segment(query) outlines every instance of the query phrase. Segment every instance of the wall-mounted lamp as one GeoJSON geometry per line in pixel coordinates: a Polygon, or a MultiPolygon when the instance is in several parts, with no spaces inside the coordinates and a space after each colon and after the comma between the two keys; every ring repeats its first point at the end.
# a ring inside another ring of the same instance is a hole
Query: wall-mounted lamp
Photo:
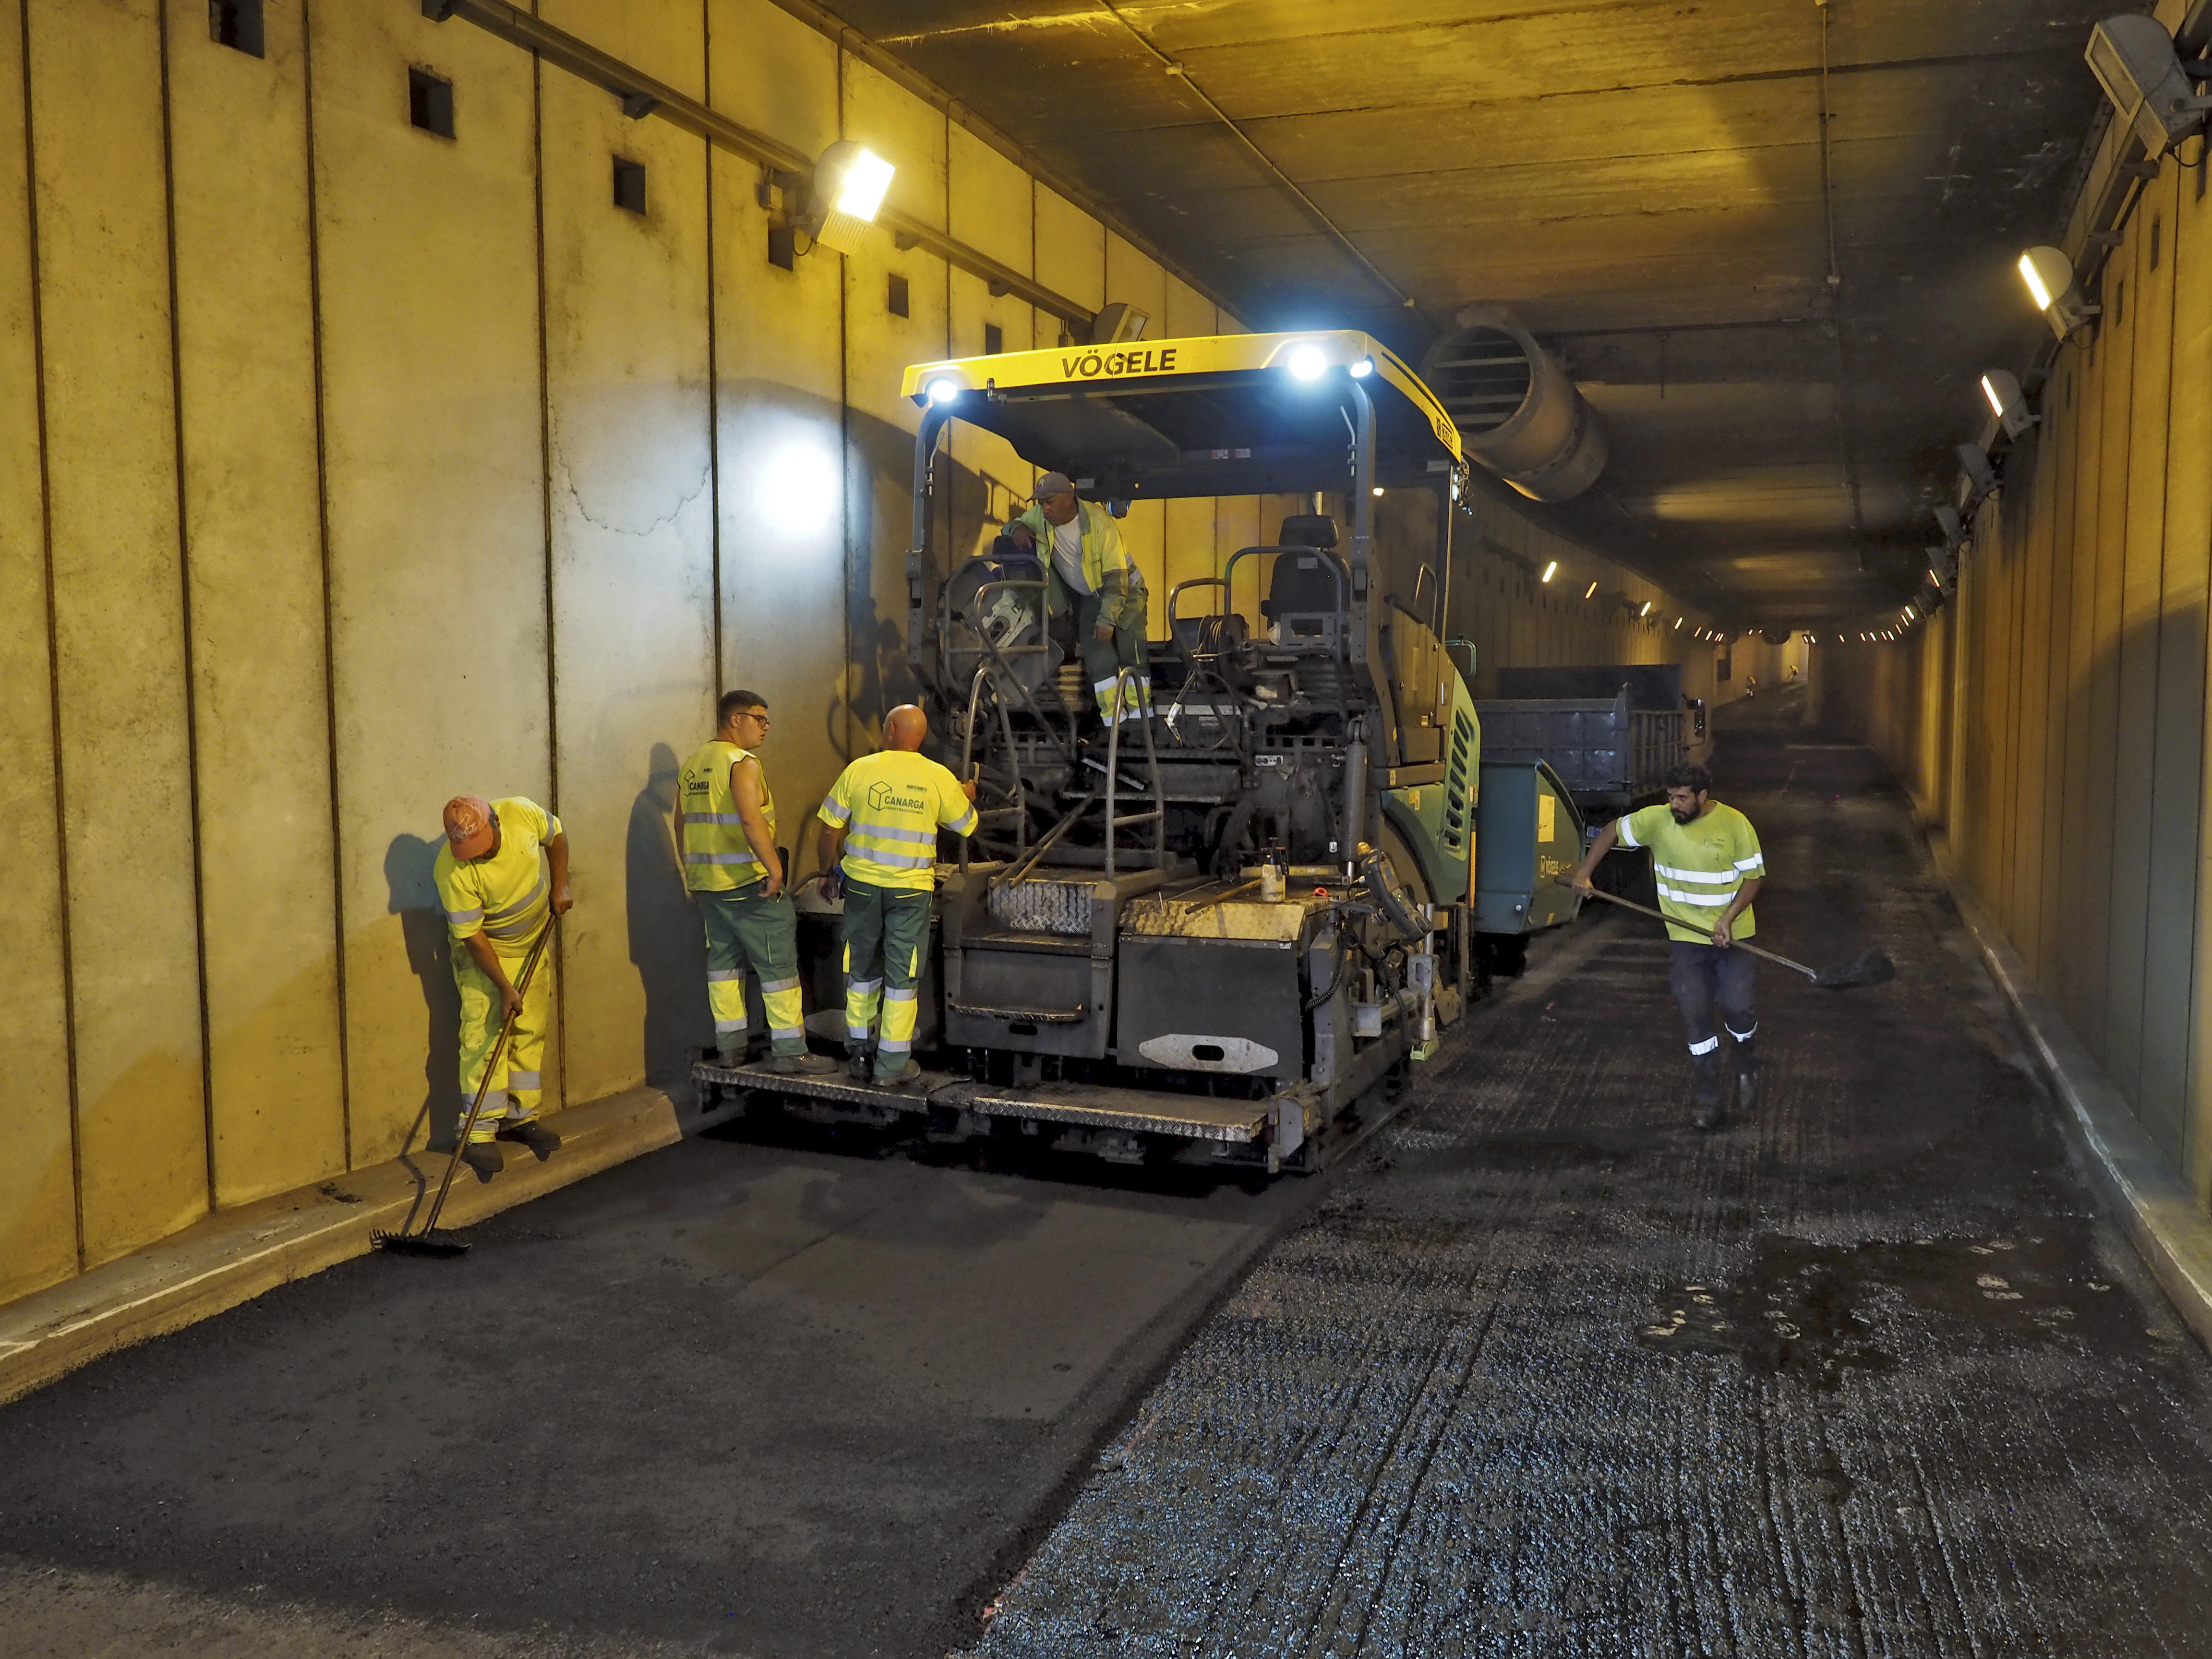
{"type": "Polygon", "coordinates": [[[1104,306],[1093,318],[1090,343],[1096,345],[1127,343],[1140,340],[1150,320],[1149,313],[1124,301],[1112,301],[1104,306]]]}
{"type": "Polygon", "coordinates": [[[2018,268],[2033,301],[2058,339],[2063,340],[2101,312],[2100,307],[2087,302],[2080,286],[2073,264],[2060,248],[2041,244],[2026,251],[2018,260],[2018,268]]]}
{"type": "Polygon", "coordinates": [[[1600,584],[1594,580],[1587,588],[1583,596],[1584,599],[1587,600],[1595,596],[1600,584]]]}
{"type": "Polygon", "coordinates": [[[1674,624],[1674,629],[1678,631],[1683,627],[1685,618],[1678,616],[1674,624]]]}
{"type": "Polygon", "coordinates": [[[1653,601],[1645,600],[1638,612],[1638,618],[1648,617],[1653,607],[1653,601]]]}
{"type": "Polygon", "coordinates": [[[1956,508],[1947,504],[1939,504],[1932,509],[1932,514],[1938,524],[1948,546],[1954,547],[1963,539],[1965,528],[1960,514],[1956,508]]]}
{"type": "Polygon", "coordinates": [[[2105,19],[2094,29],[2084,57],[2123,123],[2131,127],[2150,158],[2156,160],[2185,138],[2203,131],[2212,100],[2196,95],[2191,78],[2212,78],[2212,69],[2198,62],[2185,65],[2166,28],[2148,15],[2125,15],[2105,19]]]}
{"type": "Polygon", "coordinates": [[[794,227],[806,231],[812,244],[847,256],[858,252],[867,228],[872,223],[896,169],[855,141],[843,140],[832,144],[820,155],[805,191],[805,210],[794,217],[794,227]]]}
{"type": "Polygon", "coordinates": [[[2006,434],[2015,441],[2022,437],[2037,422],[2016,375],[2006,369],[1990,369],[1981,376],[1980,386],[1984,399],[2006,434]]]}
{"type": "Polygon", "coordinates": [[[1956,451],[1962,470],[1962,482],[1966,487],[1961,490],[1960,503],[1963,507],[1981,497],[1995,493],[2000,485],[1986,451],[1981,445],[1965,443],[1957,446],[1956,451]]]}
{"type": "Polygon", "coordinates": [[[1542,583],[1548,584],[1559,570],[1559,562],[1554,560],[1547,563],[1540,579],[1542,583]]]}

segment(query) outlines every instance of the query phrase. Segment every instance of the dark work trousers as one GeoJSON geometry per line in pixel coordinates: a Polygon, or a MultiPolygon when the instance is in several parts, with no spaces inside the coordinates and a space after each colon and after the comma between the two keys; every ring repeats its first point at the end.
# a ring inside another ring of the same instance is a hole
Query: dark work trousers
{"type": "Polygon", "coordinates": [[[1732,1040],[1735,1073],[1747,1075],[1756,1071],[1755,959],[1748,951],[1676,940],[1670,942],[1669,980],[1681,1017],[1696,1077],[1696,1097],[1702,1104],[1715,1105],[1721,1102],[1720,1042],[1716,1018],[1732,1040]]]}

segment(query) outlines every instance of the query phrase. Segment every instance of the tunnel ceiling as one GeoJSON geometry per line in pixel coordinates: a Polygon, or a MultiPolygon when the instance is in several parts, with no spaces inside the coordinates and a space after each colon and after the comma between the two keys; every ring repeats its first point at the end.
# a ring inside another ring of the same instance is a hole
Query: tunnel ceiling
{"type": "Polygon", "coordinates": [[[2037,329],[2011,267],[2022,246],[2050,238],[2099,95],[2081,56],[2089,26],[2118,0],[835,0],[837,14],[1111,207],[1257,327],[1363,325],[1414,356],[1470,301],[1504,301],[1557,350],[1611,426],[1613,459],[1589,495],[1537,515],[1746,626],[1849,622],[1893,607],[1922,569],[1928,507],[1955,472],[1950,447],[1978,432],[1978,371],[2018,360],[2037,329]]]}

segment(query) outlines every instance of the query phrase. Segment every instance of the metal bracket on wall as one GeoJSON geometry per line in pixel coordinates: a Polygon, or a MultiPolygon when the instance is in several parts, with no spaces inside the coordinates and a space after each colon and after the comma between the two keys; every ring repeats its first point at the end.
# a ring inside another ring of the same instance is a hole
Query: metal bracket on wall
{"type": "MultiPolygon", "coordinates": [[[[633,119],[654,115],[709,143],[777,173],[811,178],[814,159],[767,134],[744,126],[571,34],[551,26],[501,0],[421,0],[422,15],[441,24],[457,16],[611,94],[633,119]]],[[[875,220],[904,247],[919,246],[988,283],[994,295],[1010,294],[1079,329],[1088,331],[1095,308],[1059,293],[910,215],[885,207],[875,220]]]]}

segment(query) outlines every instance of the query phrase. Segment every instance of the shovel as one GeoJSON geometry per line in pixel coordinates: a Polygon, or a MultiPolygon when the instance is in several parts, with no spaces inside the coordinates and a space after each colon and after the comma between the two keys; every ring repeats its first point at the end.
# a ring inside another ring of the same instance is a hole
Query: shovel
{"type": "MultiPolygon", "coordinates": [[[[1747,942],[1738,940],[1732,945],[1804,975],[1817,988],[1845,989],[1886,982],[1896,977],[1894,965],[1883,951],[1873,947],[1841,965],[1818,969],[1747,942]]],[[[1712,937],[1712,931],[1698,924],[1668,916],[1662,912],[1594,888],[1585,895],[1712,937]]],[[[1572,885],[1561,878],[1561,885],[1572,885]]]]}
{"type": "Polygon", "coordinates": [[[517,984],[518,1006],[504,1018],[494,1048],[487,1060],[483,1074],[466,1115],[458,1127],[454,1150],[422,1226],[415,1231],[372,1232],[372,1248],[386,1253],[443,1258],[457,1257],[468,1252],[471,1243],[448,1231],[441,1231],[435,1226],[489,1086],[507,1047],[520,1006],[520,998],[526,994],[556,918],[550,918],[530,950],[517,984]]]}

